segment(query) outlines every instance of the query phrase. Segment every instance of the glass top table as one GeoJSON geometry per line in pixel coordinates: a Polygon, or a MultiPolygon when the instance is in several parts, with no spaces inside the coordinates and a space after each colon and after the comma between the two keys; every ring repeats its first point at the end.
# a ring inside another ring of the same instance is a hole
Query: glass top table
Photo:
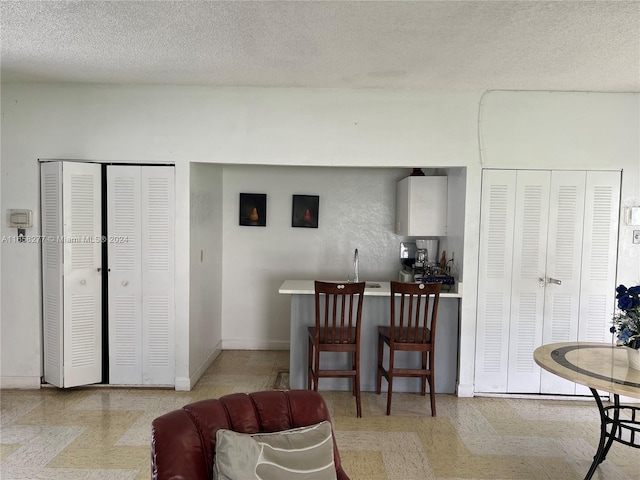
{"type": "Polygon", "coordinates": [[[601,425],[601,433],[598,449],[585,480],[591,479],[597,467],[604,459],[614,441],[636,448],[640,448],[640,407],[620,404],[619,395],[640,399],[640,370],[631,369],[628,365],[627,355],[624,348],[605,343],[575,342],[567,342],[544,345],[534,350],[534,360],[542,368],[563,378],[589,387],[596,401],[600,413],[601,425]],[[597,390],[608,392],[613,395],[613,405],[605,407],[597,390]]]}

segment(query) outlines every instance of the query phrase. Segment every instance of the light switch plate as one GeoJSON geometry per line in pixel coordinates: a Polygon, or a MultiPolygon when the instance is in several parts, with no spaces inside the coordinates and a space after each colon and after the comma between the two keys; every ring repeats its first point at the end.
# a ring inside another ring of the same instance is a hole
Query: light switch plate
{"type": "Polygon", "coordinates": [[[640,244],[640,230],[634,230],[633,233],[633,243],[636,244],[640,244]]]}

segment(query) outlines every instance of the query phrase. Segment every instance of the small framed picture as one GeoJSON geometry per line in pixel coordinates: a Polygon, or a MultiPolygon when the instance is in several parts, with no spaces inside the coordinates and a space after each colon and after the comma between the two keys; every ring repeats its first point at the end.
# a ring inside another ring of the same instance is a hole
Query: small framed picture
{"type": "Polygon", "coordinates": [[[292,227],[311,228],[318,228],[319,196],[313,195],[293,195],[292,204],[292,227]]]}
{"type": "Polygon", "coordinates": [[[266,219],[267,194],[240,193],[239,210],[239,225],[244,226],[266,226],[266,219]]]}

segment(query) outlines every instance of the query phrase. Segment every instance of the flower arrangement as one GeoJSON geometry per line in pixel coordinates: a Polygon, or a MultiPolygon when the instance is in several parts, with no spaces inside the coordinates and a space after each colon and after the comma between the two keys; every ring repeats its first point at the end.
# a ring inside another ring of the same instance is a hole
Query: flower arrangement
{"type": "Polygon", "coordinates": [[[624,285],[619,285],[616,289],[616,297],[618,310],[613,318],[613,325],[609,331],[617,335],[617,346],[626,346],[635,349],[640,349],[640,285],[634,286],[627,289],[624,285]]]}

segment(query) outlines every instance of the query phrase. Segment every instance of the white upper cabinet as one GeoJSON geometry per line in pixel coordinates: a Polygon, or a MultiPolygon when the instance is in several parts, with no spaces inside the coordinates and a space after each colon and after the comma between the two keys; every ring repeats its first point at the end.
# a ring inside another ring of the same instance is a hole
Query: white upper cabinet
{"type": "Polygon", "coordinates": [[[447,236],[447,176],[415,176],[402,179],[397,183],[396,196],[396,234],[407,236],[447,236]]]}

